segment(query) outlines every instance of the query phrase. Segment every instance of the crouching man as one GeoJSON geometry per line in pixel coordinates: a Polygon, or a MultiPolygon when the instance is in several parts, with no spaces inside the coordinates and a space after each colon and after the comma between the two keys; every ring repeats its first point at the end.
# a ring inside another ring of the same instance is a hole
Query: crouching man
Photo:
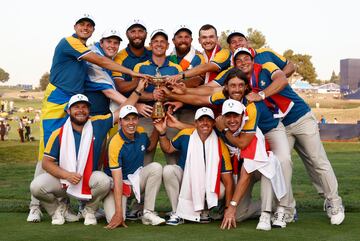
{"type": "Polygon", "coordinates": [[[232,99],[228,99],[223,103],[222,110],[222,116],[219,116],[216,121],[216,126],[223,134],[234,160],[234,174],[240,170],[239,177],[235,175],[237,183],[235,189],[229,208],[225,210],[224,218],[221,227],[223,229],[236,227],[236,221],[241,221],[249,217],[247,213],[251,214],[251,193],[255,180],[254,176],[260,173],[261,183],[261,215],[256,229],[263,230],[271,230],[270,216],[272,211],[273,190],[277,199],[280,200],[286,193],[286,187],[284,178],[279,160],[274,156],[272,152],[267,152],[266,149],[265,137],[256,125],[254,131],[247,131],[251,118],[248,117],[252,115],[251,109],[247,109],[241,102],[232,99]]]}
{"type": "Polygon", "coordinates": [[[61,225],[67,222],[76,221],[80,218],[70,214],[66,200],[68,195],[74,197],[79,200],[84,200],[86,203],[83,213],[85,225],[96,225],[97,221],[94,214],[98,207],[99,202],[106,196],[110,189],[110,182],[106,174],[100,171],[96,171],[98,165],[99,153],[95,150],[99,150],[108,130],[113,126],[113,119],[111,114],[100,116],[89,117],[90,107],[90,103],[87,97],[81,94],[73,95],[68,104],[67,112],[69,116],[64,125],[60,128],[53,132],[46,146],[42,164],[43,169],[47,172],[36,177],[32,182],[30,186],[31,194],[38,199],[51,217],[53,225],[61,225]]]}
{"type": "Polygon", "coordinates": [[[104,200],[104,208],[108,224],[107,228],[112,229],[122,225],[126,227],[125,220],[127,198],[133,193],[138,202],[140,202],[140,196],[144,194],[144,207],[142,221],[144,225],[157,225],[164,224],[165,220],[161,218],[154,212],[155,206],[155,201],[161,185],[162,179],[162,166],[156,162],[150,163],[144,167],[144,159],[145,153],[153,150],[156,146],[158,139],[158,133],[155,129],[149,138],[142,127],[138,127],[139,119],[139,114],[135,107],[131,105],[127,105],[121,108],[119,116],[119,124],[120,128],[117,134],[114,135],[110,142],[108,151],[109,157],[109,161],[108,166],[110,170],[106,170],[107,174],[112,177],[111,179],[113,189],[104,200]]]}
{"type": "Polygon", "coordinates": [[[166,136],[166,119],[163,121],[155,121],[154,125],[160,134],[159,137],[161,148],[166,153],[180,152],[180,158],[176,165],[169,165],[165,166],[163,175],[164,185],[172,205],[172,215],[166,224],[173,225],[177,225],[182,223],[182,219],[199,222],[206,222],[210,221],[206,214],[208,209],[217,206],[218,200],[225,196],[227,206],[229,205],[233,190],[232,168],[228,149],[224,143],[217,135],[213,128],[215,123],[213,111],[206,107],[202,107],[195,112],[195,128],[187,128],[183,129],[170,141],[166,136]]]}

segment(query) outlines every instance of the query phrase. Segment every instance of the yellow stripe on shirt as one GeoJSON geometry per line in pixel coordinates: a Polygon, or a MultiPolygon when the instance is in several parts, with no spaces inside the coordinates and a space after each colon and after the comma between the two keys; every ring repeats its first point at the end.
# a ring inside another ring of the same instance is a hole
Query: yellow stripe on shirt
{"type": "Polygon", "coordinates": [[[118,160],[121,149],[124,143],[124,141],[121,137],[119,133],[117,133],[111,140],[109,146],[108,152],[109,160],[109,167],[112,168],[116,168],[120,167],[119,160],[118,160]]]}
{"type": "Polygon", "coordinates": [[[90,50],[90,49],[83,44],[79,39],[72,36],[66,38],[67,42],[71,45],[70,46],[80,53],[84,53],[90,50]]]}
{"type": "Polygon", "coordinates": [[[249,118],[245,125],[244,125],[243,129],[245,132],[249,132],[256,131],[256,127],[257,123],[256,122],[257,114],[257,110],[255,104],[252,102],[246,106],[246,110],[249,118]]]}
{"type": "Polygon", "coordinates": [[[58,136],[60,132],[60,130],[61,128],[56,129],[58,130],[53,131],[47,143],[46,147],[44,151],[46,153],[50,153],[51,150],[54,142],[55,140],[58,136]]]}

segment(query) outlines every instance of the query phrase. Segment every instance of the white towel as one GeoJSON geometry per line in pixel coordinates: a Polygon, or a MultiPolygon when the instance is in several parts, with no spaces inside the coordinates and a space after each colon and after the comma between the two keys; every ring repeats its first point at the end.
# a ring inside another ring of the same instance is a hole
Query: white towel
{"type": "Polygon", "coordinates": [[[194,221],[200,221],[200,212],[204,209],[205,195],[208,207],[211,208],[217,205],[218,201],[218,196],[215,191],[217,180],[219,160],[218,138],[214,130],[205,141],[205,156],[206,160],[204,160],[203,144],[196,130],[195,130],[190,137],[184,171],[183,179],[179,196],[179,200],[176,212],[182,218],[194,221]]]}
{"type": "Polygon", "coordinates": [[[133,191],[136,199],[137,199],[138,203],[140,203],[141,199],[140,182],[140,173],[143,167],[141,165],[133,174],[129,174],[127,175],[129,183],[127,183],[127,184],[131,183],[129,184],[133,187],[133,191]]]}
{"type": "MultiPolygon", "coordinates": [[[[84,126],[81,135],[81,139],[78,154],[76,157],[75,141],[72,127],[71,122],[69,117],[65,123],[63,127],[61,140],[60,151],[59,166],[65,170],[78,173],[83,176],[85,167],[88,159],[90,147],[92,143],[93,133],[93,129],[92,125],[91,120],[87,121],[84,126]]],[[[82,194],[83,180],[85,178],[81,178],[80,182],[78,184],[74,185],[64,179],[61,179],[60,182],[68,186],[67,191],[68,194],[76,198],[81,199],[88,200],[92,198],[91,194],[82,194]]]]}

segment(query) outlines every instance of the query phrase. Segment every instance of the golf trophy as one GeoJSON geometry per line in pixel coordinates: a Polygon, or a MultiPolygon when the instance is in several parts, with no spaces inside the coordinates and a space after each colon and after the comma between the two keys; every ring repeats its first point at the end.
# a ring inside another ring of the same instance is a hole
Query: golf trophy
{"type": "MultiPolygon", "coordinates": [[[[162,101],[158,100],[154,103],[153,109],[152,116],[151,114],[152,119],[161,119],[165,117],[165,109],[162,101]]],[[[156,86],[155,88],[159,89],[160,87],[165,85],[166,81],[166,77],[165,76],[161,76],[160,72],[157,69],[156,74],[156,75],[152,77],[151,82],[152,84],[156,86]]]]}

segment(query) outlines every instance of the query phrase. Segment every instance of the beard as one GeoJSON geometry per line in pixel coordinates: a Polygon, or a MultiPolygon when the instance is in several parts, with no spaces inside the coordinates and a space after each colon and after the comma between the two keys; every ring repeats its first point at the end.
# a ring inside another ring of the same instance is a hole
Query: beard
{"type": "Polygon", "coordinates": [[[138,43],[133,42],[135,41],[129,40],[129,45],[134,48],[137,49],[142,49],[144,47],[145,43],[145,39],[140,42],[138,43]]]}
{"type": "Polygon", "coordinates": [[[85,118],[87,119],[83,121],[78,120],[73,116],[70,115],[70,119],[72,123],[73,122],[75,124],[80,126],[84,126],[87,121],[89,118],[90,117],[85,118]]]}

